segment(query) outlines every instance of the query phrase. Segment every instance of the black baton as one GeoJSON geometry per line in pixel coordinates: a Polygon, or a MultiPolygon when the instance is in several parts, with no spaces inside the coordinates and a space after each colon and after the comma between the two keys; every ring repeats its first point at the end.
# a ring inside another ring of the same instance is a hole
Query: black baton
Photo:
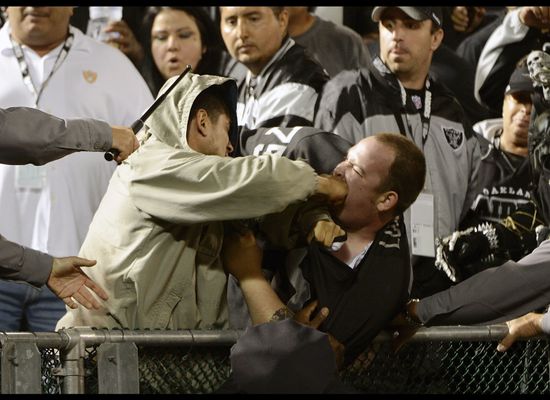
{"type": "MultiPolygon", "coordinates": [[[[157,98],[154,102],[139,119],[132,123],[131,128],[135,135],[143,128],[144,122],[156,109],[164,100],[167,96],[176,86],[187,73],[191,70],[191,66],[187,65],[183,72],[180,75],[164,93],[157,98]]],[[[108,161],[111,161],[119,155],[119,151],[113,148],[104,154],[104,158],[108,161]]]]}

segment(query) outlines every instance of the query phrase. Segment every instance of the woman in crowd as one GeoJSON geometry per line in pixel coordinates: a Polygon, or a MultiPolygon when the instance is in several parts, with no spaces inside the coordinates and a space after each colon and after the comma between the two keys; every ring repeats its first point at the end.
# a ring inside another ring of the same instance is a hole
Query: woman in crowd
{"type": "Polygon", "coordinates": [[[200,74],[223,75],[225,65],[230,58],[224,50],[219,31],[211,18],[203,7],[148,7],[143,23],[146,32],[145,55],[142,73],[154,95],[158,93],[160,88],[168,78],[178,75],[184,70],[187,64],[191,65],[193,72],[200,74]]]}

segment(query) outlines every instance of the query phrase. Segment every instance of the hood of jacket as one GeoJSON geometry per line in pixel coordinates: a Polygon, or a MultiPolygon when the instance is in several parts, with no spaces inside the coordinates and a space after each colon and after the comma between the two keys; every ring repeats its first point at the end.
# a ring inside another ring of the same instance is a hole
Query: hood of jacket
{"type": "MultiPolygon", "coordinates": [[[[146,137],[153,136],[164,143],[177,148],[190,149],[187,142],[187,129],[192,105],[200,93],[213,86],[217,85],[221,87],[225,102],[229,105],[231,123],[229,137],[233,139],[237,134],[237,124],[236,107],[238,95],[236,81],[230,78],[208,75],[201,75],[188,72],[144,123],[146,137]]],[[[177,78],[176,76],[167,80],[160,90],[158,96],[165,92],[177,78]]]]}

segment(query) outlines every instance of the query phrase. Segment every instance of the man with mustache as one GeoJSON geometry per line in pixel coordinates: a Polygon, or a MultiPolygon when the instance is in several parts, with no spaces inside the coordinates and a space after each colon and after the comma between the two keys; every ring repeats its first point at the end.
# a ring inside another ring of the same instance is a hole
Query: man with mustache
{"type": "MultiPolygon", "coordinates": [[[[220,26],[222,37],[231,56],[249,68],[246,77],[239,85],[239,98],[237,106],[238,123],[242,131],[265,127],[281,127],[312,126],[319,93],[328,79],[328,75],[319,63],[307,54],[302,46],[298,45],[288,35],[287,29],[289,16],[286,7],[220,7],[220,26]]],[[[272,153],[281,154],[284,150],[284,145],[275,150],[267,146],[262,146],[254,154],[272,153]]],[[[244,154],[238,145],[234,154],[244,154]]]]}
{"type": "Polygon", "coordinates": [[[379,23],[380,53],[369,68],[342,72],[325,85],[314,125],[326,131],[332,131],[354,143],[379,131],[398,132],[412,139],[426,156],[427,172],[424,188],[418,199],[405,214],[405,220],[410,236],[414,278],[412,293],[420,296],[429,294],[448,287],[451,283],[445,274],[435,268],[435,238],[446,236],[458,228],[460,222],[467,212],[478,190],[478,173],[480,154],[479,143],[465,116],[464,110],[450,92],[431,78],[428,73],[434,52],[440,45],[443,37],[441,8],[435,7],[374,7],[371,19],[379,23]]]}

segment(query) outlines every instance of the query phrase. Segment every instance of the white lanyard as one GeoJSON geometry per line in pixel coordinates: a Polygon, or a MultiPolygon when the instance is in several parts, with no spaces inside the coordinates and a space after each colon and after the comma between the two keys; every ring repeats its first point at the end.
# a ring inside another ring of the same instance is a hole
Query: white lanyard
{"type": "MultiPolygon", "coordinates": [[[[428,136],[430,123],[431,113],[431,92],[429,89],[430,85],[429,78],[426,78],[425,88],[424,105],[424,110],[422,122],[422,149],[424,146],[428,136]]],[[[405,89],[399,80],[398,81],[400,88],[401,92],[402,104],[405,109],[405,116],[407,123],[407,127],[412,140],[414,140],[412,129],[408,119],[408,114],[406,110],[407,94],[405,89]]]]}
{"type": "Polygon", "coordinates": [[[48,76],[41,85],[39,90],[37,91],[29,72],[29,68],[24,56],[24,54],[21,45],[15,41],[14,41],[10,33],[11,45],[18,62],[23,80],[23,81],[35,99],[35,107],[39,109],[38,104],[42,94],[49,81],[55,72],[61,65],[65,59],[72,45],[74,37],[73,33],[69,32],[61,50],[58,54],[53,67],[48,76]]]}

